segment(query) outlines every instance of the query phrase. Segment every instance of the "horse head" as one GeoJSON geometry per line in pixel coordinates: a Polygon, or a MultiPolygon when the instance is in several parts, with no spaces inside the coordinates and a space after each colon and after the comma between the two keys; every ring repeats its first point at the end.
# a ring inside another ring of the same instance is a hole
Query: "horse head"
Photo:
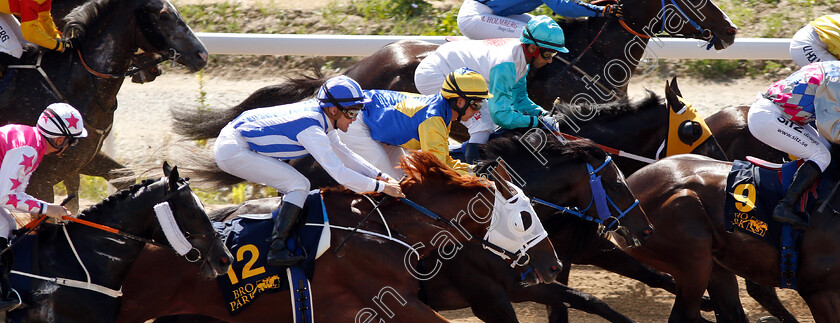
{"type": "Polygon", "coordinates": [[[171,168],[165,162],[163,168],[165,176],[166,187],[164,200],[153,207],[157,214],[161,230],[156,233],[155,240],[165,241],[172,246],[190,262],[199,262],[203,277],[212,278],[227,273],[233,258],[213,227],[199,198],[189,187],[188,179],[180,178],[177,167],[171,168]],[[172,212],[174,222],[165,221],[170,218],[161,212],[166,213],[172,212]]]}
{"type": "Polygon", "coordinates": [[[488,143],[486,151],[489,155],[503,160],[519,172],[517,177],[523,180],[522,186],[535,202],[551,208],[551,213],[541,212],[544,220],[550,219],[547,214],[554,216],[576,216],[601,224],[603,232],[616,231],[634,246],[644,243],[653,231],[643,210],[638,206],[638,202],[627,186],[624,176],[606,153],[587,139],[563,142],[550,140],[542,130],[536,129],[518,137],[497,139],[488,143]]]}
{"type": "Polygon", "coordinates": [[[205,67],[208,61],[208,51],[186,23],[172,3],[164,0],[152,0],[150,1],[141,1],[135,13],[142,38],[141,49],[147,52],[152,52],[162,56],[173,55],[174,61],[187,67],[190,72],[195,72],[205,67]]]}
{"type": "MultiPolygon", "coordinates": [[[[675,76],[670,83],[667,80],[665,85],[666,101],[668,108],[668,113],[676,118],[678,115],[682,115],[683,119],[674,119],[678,122],[669,122],[669,127],[675,127],[668,131],[676,131],[677,139],[690,150],[686,152],[707,156],[720,160],[727,160],[727,156],[703,119],[697,113],[690,103],[683,98],[677,84],[677,79],[675,76]]],[[[672,152],[666,155],[672,155],[672,152]]]]}
{"type": "Polygon", "coordinates": [[[708,42],[717,50],[725,49],[733,43],[738,29],[725,13],[710,0],[624,0],[625,17],[640,17],[633,22],[628,23],[631,29],[638,31],[647,36],[652,36],[660,32],[665,32],[673,36],[680,36],[700,39],[708,42]]]}
{"type": "MultiPolygon", "coordinates": [[[[524,285],[554,282],[562,267],[547,236],[527,197],[516,187],[510,183],[510,178],[504,172],[500,172],[495,183],[470,175],[460,175],[444,164],[433,154],[426,152],[417,152],[404,158],[400,165],[409,177],[402,183],[403,190],[409,200],[404,200],[407,204],[416,203],[440,215],[424,217],[424,221],[436,228],[433,234],[425,233],[434,242],[444,240],[439,238],[445,230],[453,238],[460,237],[478,242],[485,248],[504,259],[514,267],[522,267],[524,285]]],[[[446,259],[451,259],[460,248],[456,247],[454,251],[439,247],[440,254],[446,259]]]]}

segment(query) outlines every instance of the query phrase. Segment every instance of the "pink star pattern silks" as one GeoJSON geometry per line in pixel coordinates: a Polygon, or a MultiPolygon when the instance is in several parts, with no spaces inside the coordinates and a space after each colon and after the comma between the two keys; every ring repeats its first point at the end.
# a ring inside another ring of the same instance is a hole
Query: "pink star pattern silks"
{"type": "Polygon", "coordinates": [[[31,212],[33,208],[39,208],[40,210],[41,204],[41,203],[37,201],[33,200],[28,200],[24,203],[27,204],[29,207],[29,211],[31,212]]]}
{"type": "Polygon", "coordinates": [[[9,195],[9,199],[6,204],[7,205],[11,205],[15,208],[17,208],[17,205],[20,200],[18,200],[17,196],[12,194],[13,195],[9,195]]]}
{"type": "Polygon", "coordinates": [[[71,114],[71,117],[64,120],[68,121],[67,122],[69,127],[76,128],[77,128],[77,122],[80,120],[71,114]]]}
{"type": "Polygon", "coordinates": [[[12,185],[11,190],[14,190],[21,185],[21,182],[18,180],[14,178],[11,178],[12,185]]]}
{"type": "Polygon", "coordinates": [[[27,168],[31,168],[33,167],[33,163],[35,156],[36,155],[30,156],[23,155],[24,159],[24,161],[19,164],[25,166],[25,171],[27,168]]]}

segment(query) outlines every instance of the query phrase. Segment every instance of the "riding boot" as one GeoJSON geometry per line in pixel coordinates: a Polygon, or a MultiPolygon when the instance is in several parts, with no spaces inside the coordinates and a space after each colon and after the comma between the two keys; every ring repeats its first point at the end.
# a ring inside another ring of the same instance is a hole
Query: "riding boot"
{"type": "Polygon", "coordinates": [[[782,222],[789,223],[798,228],[805,228],[809,226],[809,221],[807,214],[797,215],[794,210],[794,206],[801,196],[816,180],[821,174],[821,170],[817,164],[812,161],[806,161],[795,173],[793,179],[784,196],[778,203],[774,210],[772,218],[777,221],[782,222]]]}
{"type": "Polygon", "coordinates": [[[286,247],[286,241],[289,235],[291,229],[297,220],[302,211],[300,207],[288,202],[283,202],[276,216],[272,236],[272,241],[270,245],[270,250],[267,256],[267,264],[273,266],[291,266],[296,264],[304,259],[304,255],[296,255],[286,247]]]}
{"type": "Polygon", "coordinates": [[[476,143],[466,143],[464,148],[465,162],[469,164],[474,164],[476,160],[480,159],[480,151],[481,145],[476,143]]]}
{"type": "MultiPolygon", "coordinates": [[[[10,311],[21,305],[21,300],[19,294],[12,289],[9,277],[9,274],[12,268],[14,259],[13,252],[9,250],[0,255],[0,313],[10,311]]],[[[0,238],[0,248],[6,249],[8,245],[8,240],[5,238],[0,238]]]]}

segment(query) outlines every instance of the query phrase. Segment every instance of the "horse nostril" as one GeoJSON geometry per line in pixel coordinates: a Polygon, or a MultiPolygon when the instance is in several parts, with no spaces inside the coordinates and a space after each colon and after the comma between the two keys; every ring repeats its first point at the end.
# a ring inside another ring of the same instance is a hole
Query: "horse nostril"
{"type": "Polygon", "coordinates": [[[226,257],[222,257],[220,260],[221,264],[224,265],[228,265],[232,262],[229,261],[231,260],[226,257]]]}
{"type": "Polygon", "coordinates": [[[560,267],[557,265],[552,265],[551,268],[552,271],[560,271],[560,267]]]}
{"type": "Polygon", "coordinates": [[[726,34],[729,36],[733,36],[736,35],[737,31],[737,29],[731,27],[726,30],[726,34]]]}

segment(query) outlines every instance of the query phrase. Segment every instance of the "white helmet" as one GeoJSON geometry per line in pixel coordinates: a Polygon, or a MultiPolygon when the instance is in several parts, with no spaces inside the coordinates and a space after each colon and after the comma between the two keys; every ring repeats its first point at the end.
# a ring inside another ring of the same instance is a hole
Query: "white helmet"
{"type": "Polygon", "coordinates": [[[67,137],[69,143],[74,144],[78,138],[87,137],[88,133],[84,127],[82,116],[77,110],[70,105],[65,103],[52,103],[41,114],[37,122],[37,127],[42,135],[48,138],[67,137]]]}

